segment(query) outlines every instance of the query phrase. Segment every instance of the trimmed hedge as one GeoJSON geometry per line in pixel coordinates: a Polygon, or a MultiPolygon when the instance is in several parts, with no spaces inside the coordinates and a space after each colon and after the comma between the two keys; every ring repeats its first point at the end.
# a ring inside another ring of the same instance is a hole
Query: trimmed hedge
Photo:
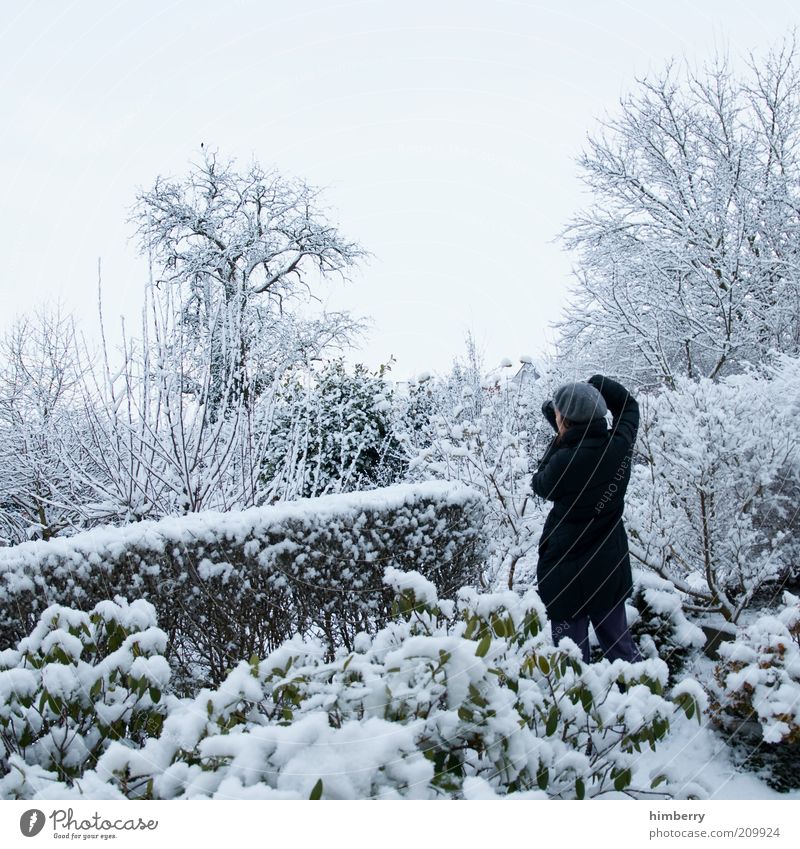
{"type": "Polygon", "coordinates": [[[147,598],[156,608],[160,626],[169,636],[167,654],[183,685],[192,689],[200,683],[219,683],[242,657],[262,656],[296,633],[321,638],[333,653],[336,646],[350,647],[358,631],[374,632],[389,619],[392,594],[381,580],[386,566],[421,572],[444,596],[478,580],[483,546],[480,530],[485,510],[480,494],[458,483],[429,482],[292,502],[233,513],[206,512],[119,527],[106,527],[51,541],[26,543],[0,551],[0,646],[12,645],[31,631],[42,611],[53,603],[88,610],[101,600],[147,598]]]}

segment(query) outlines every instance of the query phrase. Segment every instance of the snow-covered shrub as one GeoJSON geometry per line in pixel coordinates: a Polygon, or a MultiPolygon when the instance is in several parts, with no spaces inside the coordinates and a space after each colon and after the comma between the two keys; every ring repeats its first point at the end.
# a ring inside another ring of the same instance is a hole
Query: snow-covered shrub
{"type": "Polygon", "coordinates": [[[469,357],[466,364],[456,361],[446,378],[426,378],[411,386],[398,426],[402,442],[409,457],[409,476],[412,480],[432,477],[465,483],[483,494],[487,507],[486,534],[490,544],[482,576],[483,587],[530,585],[533,567],[526,559],[534,552],[546,513],[531,491],[531,471],[553,435],[540,410],[546,389],[540,381],[514,381],[511,368],[484,378],[473,344],[468,340],[469,357]]]}
{"type": "Polygon", "coordinates": [[[703,696],[694,682],[683,682],[665,699],[666,664],[654,658],[632,665],[620,661],[583,665],[576,645],[551,646],[541,603],[532,590],[523,597],[511,591],[482,595],[464,588],[454,601],[440,600],[432,583],[420,575],[388,568],[384,579],[394,592],[393,619],[375,635],[359,634],[351,650],[340,648],[333,659],[326,659],[326,647],[319,640],[295,637],[265,657],[240,663],[217,689],[202,690],[194,699],[173,700],[160,733],[140,745],[113,743],[73,788],[32,764],[23,770],[26,783],[0,785],[3,795],[77,796],[80,791],[131,798],[433,798],[522,795],[531,798],[585,798],[612,793],[701,796],[707,791],[695,783],[679,786],[672,778],[645,767],[638,753],[664,738],[677,711],[699,717],[703,696]],[[623,693],[616,682],[628,684],[623,693]]]}
{"type": "Polygon", "coordinates": [[[381,582],[385,566],[420,570],[444,593],[475,581],[480,562],[482,502],[479,494],[460,485],[431,482],[312,499],[233,513],[199,513],[118,527],[98,528],[64,539],[24,544],[0,551],[0,638],[6,646],[26,635],[44,608],[53,603],[87,608],[114,595],[145,598],[155,605],[161,625],[170,636],[169,653],[182,681],[198,674],[218,683],[241,658],[277,647],[294,633],[319,635],[331,650],[336,645],[350,646],[357,631],[375,629],[387,616],[392,596],[381,582]]]}
{"type": "Polygon", "coordinates": [[[788,592],[783,593],[784,608],[775,615],[764,615],[739,632],[735,641],[722,643],[719,648],[720,658],[714,669],[714,679],[710,683],[710,713],[713,722],[731,744],[734,759],[750,769],[763,771],[766,782],[782,792],[800,786],[800,632],[800,598],[788,592]]]}
{"type": "Polygon", "coordinates": [[[637,618],[631,625],[631,631],[643,654],[652,657],[659,657],[667,663],[671,676],[677,675],[683,668],[691,649],[700,648],[705,644],[706,638],[701,628],[688,620],[683,609],[683,598],[672,583],[646,571],[636,569],[634,573],[634,590],[631,602],[637,613],[637,618]]]}
{"type": "Polygon", "coordinates": [[[776,615],[761,616],[752,624],[740,631],[735,641],[723,643],[719,648],[720,659],[715,668],[715,686],[712,707],[713,720],[724,730],[731,730],[743,722],[756,721],[761,725],[763,740],[768,743],[800,743],[800,598],[785,591],[783,609],[776,615]]]}
{"type": "Polygon", "coordinates": [[[89,613],[55,605],[45,609],[32,633],[20,641],[16,648],[0,651],[0,772],[8,776],[0,781],[5,795],[18,792],[26,763],[54,773],[62,781],[72,781],[94,766],[112,741],[124,741],[125,746],[138,746],[159,733],[167,710],[162,694],[170,679],[170,666],[163,656],[168,636],[156,626],[155,607],[141,599],[129,604],[122,598],[100,603],[89,613]]]}
{"type": "Polygon", "coordinates": [[[797,554],[798,520],[796,497],[800,480],[800,417],[797,412],[800,395],[800,359],[781,355],[757,371],[730,376],[721,381],[676,379],[676,388],[646,399],[638,446],[647,462],[634,465],[627,501],[627,519],[633,555],[685,594],[691,607],[720,613],[734,623],[765,583],[784,577],[797,554]]]}
{"type": "Polygon", "coordinates": [[[393,391],[384,377],[391,367],[384,365],[374,374],[358,363],[349,374],[343,359],[330,360],[317,372],[302,371],[288,377],[278,396],[261,473],[274,484],[279,481],[283,498],[314,497],[331,493],[370,489],[395,483],[403,477],[406,464],[393,430],[391,413],[393,391]]]}

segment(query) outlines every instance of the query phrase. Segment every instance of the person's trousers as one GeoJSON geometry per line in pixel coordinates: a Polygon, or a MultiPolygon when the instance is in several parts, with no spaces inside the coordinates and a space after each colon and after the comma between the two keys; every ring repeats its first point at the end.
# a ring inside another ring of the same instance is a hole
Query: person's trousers
{"type": "Polygon", "coordinates": [[[637,662],[643,659],[631,636],[627,623],[624,601],[611,609],[601,614],[588,614],[572,619],[551,622],[553,643],[557,646],[562,638],[569,637],[580,647],[585,664],[589,662],[589,651],[588,628],[590,619],[604,656],[611,661],[620,658],[630,662],[637,662]]]}

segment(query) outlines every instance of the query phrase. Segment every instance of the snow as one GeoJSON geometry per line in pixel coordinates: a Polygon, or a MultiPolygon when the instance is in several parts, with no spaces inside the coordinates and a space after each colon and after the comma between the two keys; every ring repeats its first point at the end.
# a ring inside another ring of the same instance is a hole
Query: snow
{"type": "MultiPolygon", "coordinates": [[[[397,510],[431,499],[450,504],[466,504],[475,498],[475,491],[459,482],[426,481],[418,483],[399,484],[379,489],[311,498],[229,513],[211,511],[136,523],[119,527],[102,526],[67,537],[31,542],[0,550],[0,577],[13,580],[18,570],[35,568],[39,570],[50,560],[70,560],[81,568],[92,558],[102,563],[107,557],[115,559],[123,552],[132,548],[160,554],[170,545],[193,545],[202,540],[210,541],[219,536],[242,540],[268,527],[313,517],[320,524],[333,517],[356,516],[365,510],[397,510]]],[[[140,607],[131,607],[131,615],[136,615],[140,607]]]]}
{"type": "Polygon", "coordinates": [[[390,566],[384,572],[384,582],[392,588],[401,592],[406,591],[413,592],[417,600],[428,606],[436,606],[438,599],[437,592],[433,583],[417,572],[405,572],[390,566]]]}
{"type": "Polygon", "coordinates": [[[705,712],[708,707],[708,695],[700,683],[692,678],[686,678],[676,684],[672,689],[672,698],[675,699],[681,695],[685,694],[691,697],[697,704],[701,713],[705,712]]]}
{"type": "Polygon", "coordinates": [[[645,746],[637,756],[639,768],[652,774],[667,773],[677,782],[680,793],[684,797],[699,785],[709,799],[767,799],[800,800],[800,788],[784,794],[773,790],[754,774],[743,770],[731,760],[725,737],[715,733],[705,722],[700,726],[695,718],[689,719],[684,714],[678,714],[671,721],[670,735],[657,748],[655,753],[645,746]]]}
{"type": "Polygon", "coordinates": [[[52,695],[66,700],[72,698],[76,692],[81,691],[81,683],[78,678],[75,667],[59,663],[51,663],[44,666],[41,671],[43,688],[52,695]]]}
{"type": "Polygon", "coordinates": [[[23,697],[33,695],[36,691],[38,684],[37,678],[31,670],[23,668],[14,668],[10,669],[0,670],[0,705],[8,703],[12,696],[23,697]]]}

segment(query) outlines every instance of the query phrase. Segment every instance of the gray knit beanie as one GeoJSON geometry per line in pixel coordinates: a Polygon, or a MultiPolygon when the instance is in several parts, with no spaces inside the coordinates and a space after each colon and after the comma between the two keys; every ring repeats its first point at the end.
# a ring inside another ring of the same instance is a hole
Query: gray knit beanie
{"type": "Polygon", "coordinates": [[[588,422],[593,418],[605,416],[607,412],[607,406],[601,394],[593,385],[583,382],[574,382],[563,385],[556,390],[553,397],[553,404],[563,417],[575,423],[581,423],[588,422]]]}

